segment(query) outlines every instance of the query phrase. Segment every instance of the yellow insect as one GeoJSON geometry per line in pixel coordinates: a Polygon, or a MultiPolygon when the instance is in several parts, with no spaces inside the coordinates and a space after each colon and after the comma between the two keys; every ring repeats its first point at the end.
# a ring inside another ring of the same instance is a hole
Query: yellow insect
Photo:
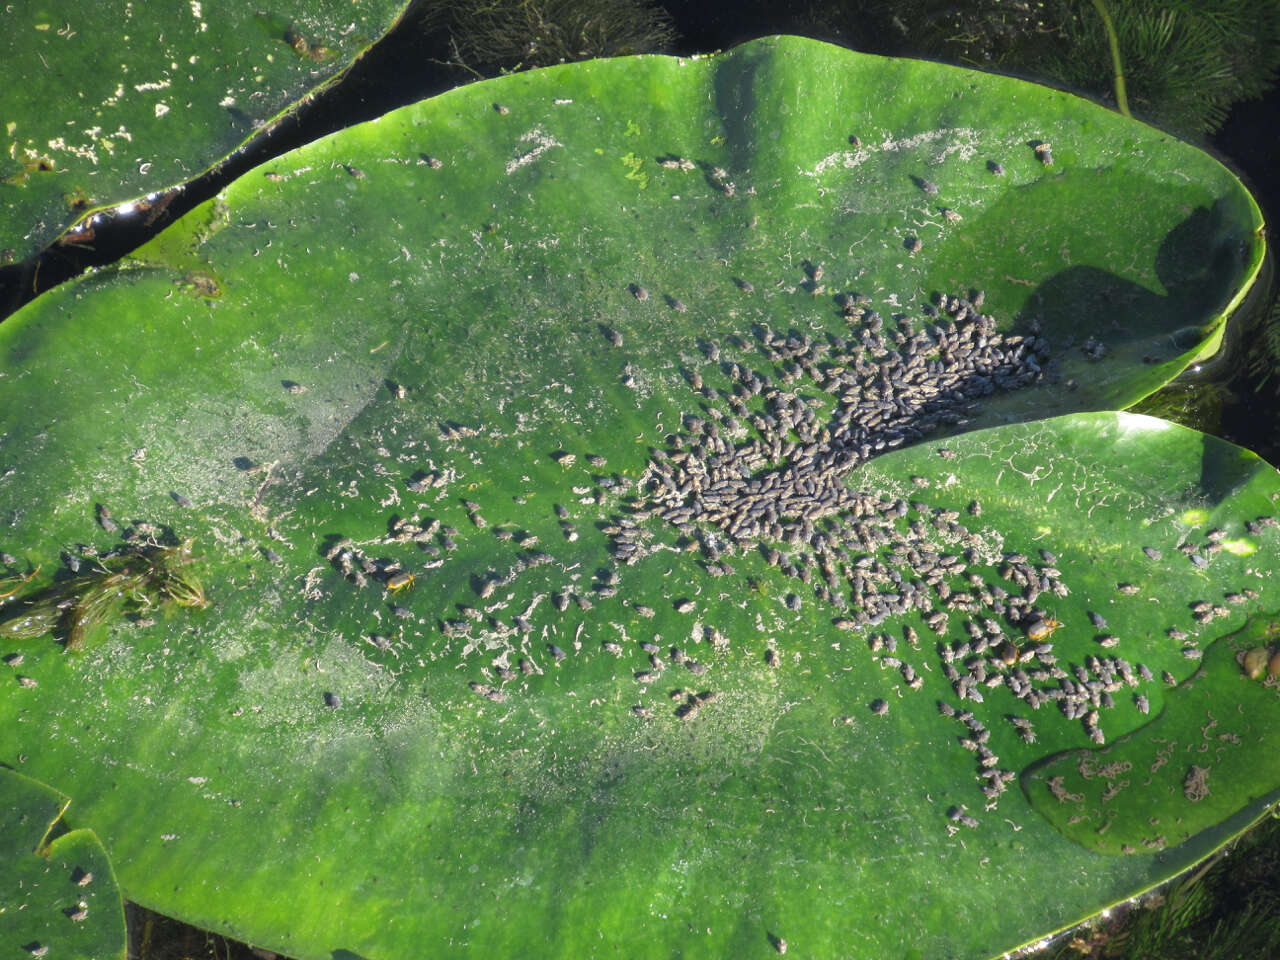
{"type": "Polygon", "coordinates": [[[1045,640],[1059,628],[1063,626],[1061,622],[1051,615],[1028,624],[1025,628],[1025,632],[1028,639],[1035,641],[1045,640]]]}
{"type": "Polygon", "coordinates": [[[413,587],[416,581],[415,575],[407,571],[403,571],[394,574],[387,579],[386,586],[389,592],[393,593],[397,593],[413,587]]]}

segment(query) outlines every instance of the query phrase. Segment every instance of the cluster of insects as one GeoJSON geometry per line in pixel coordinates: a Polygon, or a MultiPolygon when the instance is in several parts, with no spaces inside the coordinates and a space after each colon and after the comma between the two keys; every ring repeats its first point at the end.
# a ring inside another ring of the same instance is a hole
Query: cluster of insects
{"type": "MultiPolygon", "coordinates": [[[[1040,337],[999,334],[992,317],[981,314],[971,299],[943,296],[928,310],[938,325],[916,331],[911,320],[902,317],[892,335],[864,295],[844,294],[837,298],[852,335],[818,340],[803,334],[780,334],[763,327],[759,347],[775,367],[773,373],[721,358],[719,345],[704,344],[704,354],[731,380],[731,390],[717,390],[695,369],[685,371],[690,386],[706,400],[699,414],[686,414],[670,448],[655,450],[641,480],[648,497],[631,512],[634,518],[658,517],[686,534],[707,539],[706,526],[717,534],[708,541],[740,548],[766,543],[817,548],[819,558],[847,538],[864,541],[873,535],[856,527],[880,526],[907,514],[906,502],[882,499],[878,493],[850,490],[846,476],[875,455],[967,421],[981,396],[1037,382],[1047,358],[1047,343],[1040,337]],[[814,524],[839,515],[856,521],[847,531],[837,524],[824,534],[814,524]],[[831,396],[828,413],[806,388],[831,396]]],[[[853,614],[861,626],[896,611],[878,602],[863,573],[851,578],[852,594],[862,594],[853,614]]],[[[615,557],[631,564],[643,556],[634,527],[614,539],[615,557]]],[[[823,569],[828,602],[843,606],[835,575],[823,569]]],[[[821,276],[819,267],[810,266],[809,277],[821,276]]],[[[827,566],[847,561],[833,554],[827,566]]]]}
{"type": "MultiPolygon", "coordinates": [[[[952,510],[849,482],[876,455],[966,423],[985,396],[1035,384],[1050,361],[1048,344],[1033,327],[1024,334],[1001,333],[976,290],[966,297],[942,295],[923,308],[924,319],[881,315],[869,298],[853,292],[833,297],[849,333],[818,337],[757,326],[755,345],[741,338],[701,343],[705,363],[682,370],[699,403],[651,454],[639,479],[607,473],[604,457],[561,448],[548,454],[561,470],[589,474],[573,493],[599,513],[614,566],[598,570],[593,583],[566,585],[515,609],[508,587],[533,566],[559,562],[539,548],[537,537],[494,518],[474,500],[459,499],[470,525],[520,549],[512,566],[471,578],[478,599],[437,620],[441,633],[504,650],[471,689],[490,702],[507,702],[507,686],[544,671],[531,639],[559,624],[570,609],[617,602],[644,619],[656,611],[621,592],[618,571],[662,550],[696,548],[709,577],[732,576],[739,558],[752,553],[798,584],[777,594],[783,615],[809,616],[811,601],[830,610],[835,628],[862,634],[879,666],[900,676],[899,697],[924,688],[926,671],[942,671],[960,704],[981,704],[999,688],[1033,711],[1051,704],[1099,743],[1106,741],[1100,716],[1130,687],[1137,710],[1149,710],[1149,699],[1135,688],[1154,679],[1149,668],[1103,652],[1121,643],[1099,613],[1088,613],[1099,654],[1060,664],[1052,643],[1061,628],[1054,602],[1071,594],[1054,554],[1045,549],[1035,558],[997,548],[952,510]],[[917,631],[908,625],[899,636],[875,630],[887,621],[913,615],[938,639],[932,666],[917,631]],[[743,359],[752,346],[766,363],[743,359]]],[[[410,615],[399,600],[458,548],[459,530],[418,514],[393,520],[387,536],[366,542],[333,541],[324,556],[349,581],[383,589],[394,614],[410,615]],[[413,543],[428,555],[421,563],[369,556],[370,543],[413,543]]],[[[656,635],[636,648],[648,661],[632,672],[644,692],[673,664],[701,676],[716,657],[692,657],[656,635]]],[[[979,782],[991,805],[1013,777],[988,750],[984,726],[959,739],[977,755],[979,782]]],[[[455,475],[443,467],[406,481],[410,492],[441,499],[455,475]]],[[[1180,545],[1192,564],[1205,563],[1220,547],[1222,533],[1211,531],[1206,544],[1180,545]]],[[[678,696],[673,713],[694,720],[714,693],[678,696]]],[[[694,596],[672,595],[668,615],[704,616],[694,596]]],[[[805,289],[826,293],[824,265],[805,261],[805,289]]],[[[552,505],[565,541],[579,539],[574,518],[564,504],[552,505]]],[[[1036,728],[1020,714],[1008,718],[1023,743],[1036,743],[1036,728]]],[[[558,664],[576,653],[552,642],[544,644],[548,662],[558,664]]],[[[627,343],[617,326],[599,325],[599,332],[614,349],[627,343]]],[[[442,439],[453,442],[474,434],[451,422],[441,426],[442,439]]],[[[700,624],[711,651],[728,644],[720,632],[700,624]]],[[[620,658],[629,652],[623,642],[603,640],[600,651],[620,658]]],[[[1204,624],[1226,609],[1211,603],[1193,613],[1204,624]]],[[[763,655],[767,667],[779,669],[784,661],[772,642],[763,655]]],[[[638,702],[631,712],[638,718],[656,717],[656,704],[638,702]]],[[[873,713],[888,713],[892,697],[869,701],[873,713]]],[[[629,293],[643,304],[651,292],[634,282],[629,293]]],[[[1120,582],[1117,593],[1133,596],[1140,588],[1120,582]]],[[[1195,636],[1169,628],[1193,650],[1195,636]]],[[[749,280],[734,279],[743,294],[755,290],[749,280]]],[[[913,476],[913,486],[927,491],[931,480],[913,476]]],[[[966,512],[980,518],[983,506],[974,500],[966,512]]],[[[1160,560],[1162,551],[1147,546],[1146,559],[1160,560]]]]}
{"type": "MultiPolygon", "coordinates": [[[[89,904],[87,900],[79,899],[74,905],[61,908],[61,913],[69,920],[76,924],[84,922],[89,916],[89,904]]],[[[77,866],[71,872],[69,880],[76,886],[82,888],[88,887],[94,880],[93,873],[77,866]]],[[[51,948],[48,944],[35,940],[22,945],[23,949],[33,957],[42,958],[49,954],[51,948]]]]}
{"type": "MultiPolygon", "coordinates": [[[[1014,551],[995,552],[956,512],[850,484],[860,466],[880,453],[967,421],[983,396],[1035,383],[1049,362],[1048,345],[1034,328],[1026,335],[1002,334],[982,309],[981,290],[966,298],[943,295],[927,308],[924,328],[901,315],[892,330],[867,298],[852,293],[836,298],[853,336],[819,338],[758,328],[758,349],[772,365],[763,369],[728,355],[719,344],[703,343],[704,357],[730,386],[716,389],[704,366],[683,371],[700,402],[662,448],[654,449],[627,514],[608,528],[614,561],[631,565],[667,546],[649,521],[668,523],[703,554],[705,570],[713,577],[735,572],[730,559],[752,552],[810,589],[817,600],[833,609],[835,626],[864,634],[889,619],[916,612],[937,637],[938,663],[959,700],[979,704],[997,687],[1035,711],[1054,704],[1064,718],[1078,720],[1093,743],[1106,743],[1101,717],[1126,690],[1139,713],[1150,710],[1149,698],[1137,689],[1155,680],[1149,667],[1103,653],[1085,655],[1082,663],[1059,663],[1052,640],[1062,625],[1052,603],[1071,594],[1051,550],[1033,560],[1014,551]],[[969,639],[948,642],[957,615],[969,639]]],[[[868,642],[880,665],[900,673],[904,692],[922,688],[921,668],[897,654],[897,637],[871,632],[868,642]]],[[[980,741],[974,743],[984,795],[991,807],[1014,777],[980,741]]],[[[1121,644],[1100,612],[1086,614],[1100,652],[1121,644]]],[[[1207,545],[1181,544],[1178,549],[1202,563],[1220,547],[1223,531],[1210,531],[1207,545]]],[[[1026,745],[1038,740],[1031,720],[1012,715],[1008,720],[1026,745]]],[[[823,266],[806,263],[806,288],[825,291],[823,266]]],[[[1218,603],[1192,606],[1197,624],[1228,611],[1218,603]]],[[[798,590],[779,595],[784,608],[799,615],[805,606],[798,590]]],[[[1196,653],[1195,636],[1170,627],[1169,632],[1196,653]]],[[[919,637],[908,626],[905,648],[919,652],[919,637]]],[[[1118,583],[1121,597],[1140,592],[1132,583],[1118,583]]],[[[889,701],[877,697],[870,710],[887,713],[889,701]]],[[[677,597],[675,611],[692,613],[692,604],[677,597]]],[[[981,517],[981,504],[974,500],[967,513],[981,517]]],[[[1148,547],[1142,555],[1159,560],[1161,551],[1148,547]]],[[[1258,595],[1240,591],[1233,604],[1258,595]]],[[[781,662],[771,646],[770,667],[781,662]]]]}

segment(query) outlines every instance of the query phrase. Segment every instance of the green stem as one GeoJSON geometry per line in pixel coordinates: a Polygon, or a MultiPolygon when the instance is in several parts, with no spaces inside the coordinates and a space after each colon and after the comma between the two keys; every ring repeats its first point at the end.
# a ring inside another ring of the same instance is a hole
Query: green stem
{"type": "Polygon", "coordinates": [[[1127,102],[1127,97],[1118,40],[1109,12],[1103,0],[1092,0],[1100,16],[1107,34],[1114,70],[1114,79],[1117,107],[1120,113],[1127,117],[1131,117],[1127,102]]]}

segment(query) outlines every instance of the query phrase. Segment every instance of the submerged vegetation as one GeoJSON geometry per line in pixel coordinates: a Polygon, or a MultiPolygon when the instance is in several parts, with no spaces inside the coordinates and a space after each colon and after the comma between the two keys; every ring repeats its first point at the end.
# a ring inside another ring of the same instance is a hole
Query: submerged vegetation
{"type": "Polygon", "coordinates": [[[0,582],[0,639],[22,641],[53,634],[69,652],[81,648],[91,634],[121,612],[146,625],[150,613],[168,604],[184,607],[205,607],[209,604],[201,585],[190,568],[194,561],[191,539],[175,545],[163,545],[153,540],[128,544],[107,554],[84,559],[74,558],[69,577],[24,595],[23,587],[37,578],[39,568],[25,575],[9,575],[0,582]]]}
{"type": "Polygon", "coordinates": [[[862,0],[853,4],[819,0],[813,6],[813,15],[842,33],[856,46],[870,25],[897,52],[934,56],[950,61],[1027,76],[1080,91],[1118,105],[1126,98],[1135,116],[1189,138],[1200,139],[1221,127],[1233,103],[1261,96],[1274,82],[1280,67],[1280,5],[1233,0],[1128,0],[1103,4],[1095,0],[979,0],[961,5],[941,0],[862,0]]]}
{"type": "Polygon", "coordinates": [[[423,31],[447,35],[452,64],[482,77],[512,70],[536,68],[589,59],[659,52],[676,39],[670,16],[658,5],[642,0],[429,0],[418,9],[423,31]]]}

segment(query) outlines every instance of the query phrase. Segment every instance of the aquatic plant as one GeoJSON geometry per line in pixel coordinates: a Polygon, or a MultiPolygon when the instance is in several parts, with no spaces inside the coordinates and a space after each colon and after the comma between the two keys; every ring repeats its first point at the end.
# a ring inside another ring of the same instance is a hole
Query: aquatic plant
{"type": "MultiPolygon", "coordinates": [[[[0,354],[24,375],[0,384],[12,518],[3,546],[54,576],[55,556],[106,534],[86,506],[99,500],[199,538],[209,609],[181,608],[149,627],[115,621],[78,655],[24,639],[22,676],[0,700],[23,770],[75,797],[63,820],[97,827],[130,897],[298,956],[413,955],[444,941],[498,954],[584,954],[606,942],[720,955],[791,949],[984,956],[1067,924],[1193,865],[1265,810],[1280,781],[1239,725],[1266,722],[1268,690],[1243,675],[1232,654],[1271,628],[1277,473],[1246,450],[1151,417],[1118,413],[1212,351],[1263,258],[1256,204],[1212,158],[1096,106],[1029,84],[921,62],[886,61],[795,38],[768,38],[715,58],[637,57],[516,74],[452,92],[307,146],[249,172],[121,266],[47,293],[0,327],[0,354]],[[1200,736],[1204,696],[1226,705],[1222,746],[1188,795],[1038,776],[1065,754],[1091,771],[1148,742],[1155,723],[1200,736]],[[1154,831],[1135,811],[1188,823],[1154,831]],[[69,497],[48,495],[76,463],[69,497]],[[93,713],[93,737],[68,722],[93,713]]],[[[167,573],[136,559],[130,575],[158,590],[167,573]]]]}
{"type": "Polygon", "coordinates": [[[1097,0],[1048,0],[1031,4],[988,0],[960,5],[932,0],[887,3],[871,0],[854,4],[814,4],[813,21],[848,36],[853,43],[871,25],[882,43],[907,54],[940,56],[950,61],[1003,70],[1083,92],[1115,104],[1124,113],[1130,106],[1136,116],[1191,139],[1199,139],[1221,127],[1232,104],[1261,96],[1274,82],[1280,67],[1280,12],[1275,5],[1228,0],[1193,3],[1163,0],[1128,0],[1122,3],[1097,0]]]}

